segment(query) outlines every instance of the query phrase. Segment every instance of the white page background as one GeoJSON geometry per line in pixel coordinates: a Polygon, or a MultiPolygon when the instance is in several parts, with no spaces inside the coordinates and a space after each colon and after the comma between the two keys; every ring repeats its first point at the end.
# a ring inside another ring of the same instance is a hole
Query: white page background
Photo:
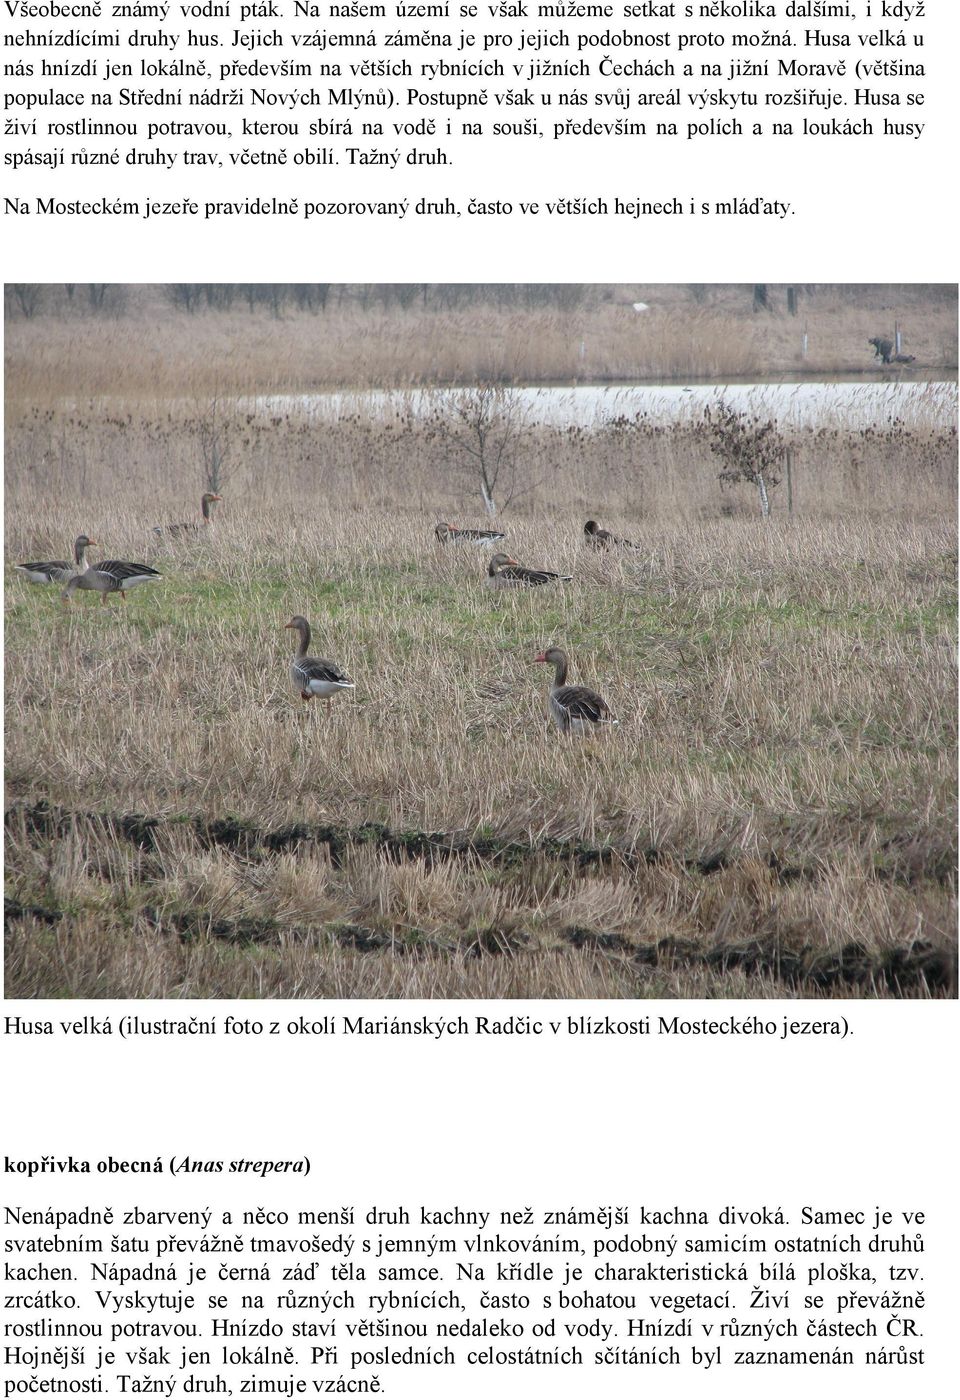
{"type": "MultiPolygon", "coordinates": [[[[954,1004],[842,1004],[853,1033],[842,1043],[813,1037],[610,1040],[563,1037],[444,1040],[279,1037],[71,1042],[24,1038],[10,1079],[8,1152],[15,1156],[74,1153],[91,1157],[311,1158],[311,1174],[265,1182],[239,1177],[74,1177],[70,1204],[181,1208],[322,1210],[344,1206],[418,1209],[587,1210],[620,1205],[689,1209],[782,1207],[795,1225],[772,1233],[796,1235],[802,1205],[823,1210],[926,1210],[927,1252],[920,1255],[834,1256],[875,1267],[878,1286],[846,1285],[881,1292],[888,1264],[920,1267],[928,1307],[921,1316],[925,1366],[832,1368],[812,1379],[811,1368],[776,1368],[776,1390],[788,1397],[808,1396],[812,1380],[832,1394],[900,1396],[907,1379],[912,1392],[931,1397],[950,1394],[956,1226],[952,1203],[956,1170],[952,1083],[954,1004]]],[[[772,1376],[766,1368],[617,1367],[581,1368],[447,1368],[390,1371],[390,1395],[482,1396],[492,1382],[534,1396],[631,1395],[641,1383],[678,1397],[702,1386],[710,1395],[768,1394],[772,1376]]],[[[774,1020],[833,1016],[825,1003],[576,1004],[576,1014],[762,1015],[774,1020]]],[[[592,1293],[721,1293],[726,1285],[594,1283],[590,1259],[580,1259],[592,1293]]],[[[56,1202],[58,1179],[7,1179],[4,1200],[27,1206],[56,1202]]],[[[447,1004],[448,1012],[560,1016],[567,1010],[554,1003],[447,1004]]],[[[336,1008],[349,1015],[413,1014],[414,1003],[354,1003],[336,1008]]],[[[268,1299],[290,1285],[211,1284],[210,1292],[262,1292],[268,1299]]],[[[793,1297],[830,1292],[831,1285],[807,1287],[803,1256],[797,1256],[793,1297]]],[[[263,1004],[262,1019],[296,1019],[301,1003],[263,1004]]],[[[195,1003],[170,1008],[171,1013],[223,1014],[222,1005],[195,1003]]],[[[493,1284],[492,1291],[551,1292],[549,1284],[493,1284]]],[[[817,1346],[897,1346],[881,1334],[873,1342],[841,1339],[817,1346]]],[[[146,1014],[143,1003],[112,1003],[109,1014],[146,1014]]],[[[460,1237],[473,1232],[455,1225],[420,1232],[460,1237]]],[[[428,1263],[426,1257],[401,1254],[381,1263],[428,1263]]],[[[796,1305],[800,1336],[780,1345],[810,1346],[796,1305]]],[[[81,1014],[80,1004],[61,1003],[51,1015],[81,1014]]],[[[640,1263],[642,1255],[609,1255],[614,1264],[640,1263]]],[[[754,1270],[757,1256],[729,1256],[730,1260],[754,1270]]],[[[261,1016],[258,1004],[247,1003],[236,1014],[261,1016]]],[[[264,1262],[245,1253],[226,1263],[264,1262]]],[[[701,1234],[741,1233],[712,1226],[701,1234]]],[[[362,1308],[364,1284],[351,1286],[362,1308]]],[[[560,1321],[597,1315],[560,1313],[560,1321]]],[[[704,1262],[678,1253],[675,1262],[704,1262]]]]}

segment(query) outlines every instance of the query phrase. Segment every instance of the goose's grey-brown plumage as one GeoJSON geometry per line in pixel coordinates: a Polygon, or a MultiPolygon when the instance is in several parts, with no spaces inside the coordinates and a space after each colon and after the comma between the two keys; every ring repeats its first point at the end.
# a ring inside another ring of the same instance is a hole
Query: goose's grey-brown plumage
{"type": "Polygon", "coordinates": [[[496,542],[505,538],[504,532],[469,528],[461,528],[447,522],[441,522],[436,525],[434,532],[438,542],[442,544],[452,543],[456,544],[467,543],[483,547],[491,546],[496,542]]]}
{"type": "Polygon", "coordinates": [[[624,548],[635,549],[639,546],[625,537],[618,537],[608,530],[599,526],[598,521],[590,519],[584,524],[584,534],[586,544],[598,551],[608,550],[614,548],[624,548]]]}
{"type": "Polygon", "coordinates": [[[84,552],[91,545],[96,544],[96,540],[82,533],[75,541],[74,552],[74,564],[64,560],[41,562],[31,562],[16,565],[15,569],[23,574],[33,583],[39,584],[66,583],[73,575],[84,572],[88,567],[84,552]]]}
{"type": "Polygon", "coordinates": [[[503,553],[497,553],[490,560],[487,573],[487,585],[496,588],[510,588],[533,587],[561,581],[571,581],[572,577],[545,570],[533,569],[521,565],[510,556],[503,553]]]}
{"type": "Polygon", "coordinates": [[[308,651],[311,638],[310,623],[303,617],[297,614],[284,627],[298,631],[299,639],[297,650],[290,664],[290,675],[295,688],[299,691],[302,700],[308,701],[315,697],[327,700],[328,709],[331,697],[343,690],[355,688],[354,684],[336,663],[328,659],[309,656],[308,651]]]}
{"type": "Polygon", "coordinates": [[[102,605],[106,603],[110,594],[118,592],[124,602],[126,592],[143,583],[155,581],[163,576],[158,571],[144,564],[120,560],[103,560],[70,578],[61,596],[64,602],[69,603],[73,593],[79,590],[94,591],[100,593],[102,605]]]}
{"type": "Polygon", "coordinates": [[[596,691],[584,686],[566,684],[568,669],[568,656],[560,647],[550,647],[536,656],[533,661],[554,665],[555,677],[550,689],[550,709],[555,722],[562,733],[584,734],[602,726],[617,723],[604,700],[596,691]]]}
{"type": "Polygon", "coordinates": [[[143,563],[112,559],[107,559],[92,565],[90,570],[113,577],[117,583],[116,589],[107,591],[120,591],[121,597],[129,590],[144,583],[155,581],[162,576],[159,571],[143,563]]]}
{"type": "Polygon", "coordinates": [[[180,522],[153,527],[153,532],[161,537],[167,532],[175,536],[199,533],[203,527],[213,525],[213,505],[223,499],[219,493],[207,491],[201,498],[201,521],[180,522]]]}

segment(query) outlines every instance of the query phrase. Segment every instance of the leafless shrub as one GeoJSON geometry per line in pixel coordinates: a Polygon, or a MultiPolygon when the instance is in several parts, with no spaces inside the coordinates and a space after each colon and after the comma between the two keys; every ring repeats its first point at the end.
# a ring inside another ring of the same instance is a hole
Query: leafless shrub
{"type": "Polygon", "coordinates": [[[520,491],[520,469],[523,458],[528,412],[527,400],[519,391],[492,384],[483,384],[471,389],[451,391],[438,396],[427,421],[428,427],[436,436],[442,458],[478,490],[485,510],[492,519],[499,509],[510,505],[520,491]]]}
{"type": "Polygon", "coordinates": [[[221,398],[215,397],[199,409],[196,428],[201,457],[204,483],[207,491],[218,493],[224,489],[229,478],[235,423],[231,408],[225,410],[221,398]]]}
{"type": "Polygon", "coordinates": [[[708,406],[703,413],[711,451],[725,463],[717,476],[722,488],[746,482],[757,488],[761,513],[765,519],[770,515],[769,491],[781,482],[780,468],[785,448],[784,436],[776,422],[735,408],[722,400],[714,407],[708,406]]]}

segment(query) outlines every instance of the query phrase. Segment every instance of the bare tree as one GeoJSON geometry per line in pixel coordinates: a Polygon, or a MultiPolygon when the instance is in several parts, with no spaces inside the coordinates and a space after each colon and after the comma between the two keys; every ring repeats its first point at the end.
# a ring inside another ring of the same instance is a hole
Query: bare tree
{"type": "Polygon", "coordinates": [[[436,433],[445,457],[452,457],[454,466],[478,487],[487,515],[495,517],[499,509],[508,506],[520,492],[518,474],[527,426],[527,407],[523,394],[515,389],[487,383],[471,388],[444,393],[433,413],[431,425],[436,433]]]}
{"type": "Polygon", "coordinates": [[[231,424],[226,420],[221,402],[215,395],[200,411],[198,422],[198,436],[205,484],[207,491],[219,493],[229,478],[232,447],[231,424]]]}
{"type": "Polygon", "coordinates": [[[203,285],[203,293],[207,307],[214,310],[229,310],[232,305],[236,288],[234,283],[209,283],[203,285]]]}
{"type": "Polygon", "coordinates": [[[721,458],[724,465],[717,475],[722,488],[746,482],[757,487],[761,513],[765,519],[770,513],[769,490],[780,484],[784,445],[782,434],[774,421],[748,415],[721,400],[715,407],[706,407],[704,417],[711,451],[721,458]]]}
{"type": "Polygon", "coordinates": [[[26,318],[32,318],[36,312],[41,302],[43,289],[41,284],[10,284],[14,296],[22,314],[26,318]]]}
{"type": "Polygon", "coordinates": [[[190,313],[194,312],[198,305],[202,290],[202,284],[179,283],[181,284],[168,284],[166,291],[168,298],[176,308],[190,313]]]}

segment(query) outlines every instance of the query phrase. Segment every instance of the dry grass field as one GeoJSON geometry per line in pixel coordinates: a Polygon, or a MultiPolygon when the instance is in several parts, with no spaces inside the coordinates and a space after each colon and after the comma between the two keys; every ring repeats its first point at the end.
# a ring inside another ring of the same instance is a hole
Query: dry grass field
{"type": "Polygon", "coordinates": [[[956,984],[956,433],[932,420],[853,431],[839,423],[795,433],[796,511],[787,516],[781,485],[766,523],[749,488],[721,491],[702,425],[621,424],[603,431],[532,429],[524,440],[519,478],[528,488],[500,523],[517,558],[575,575],[572,583],[514,594],[484,588],[485,554],[435,545],[436,519],[482,524],[462,474],[441,457],[433,430],[407,416],[349,414],[329,426],[217,402],[227,472],[217,527],[181,542],[152,535],[150,525],[189,517],[202,487],[201,440],[212,409],[190,381],[191,337],[163,368],[168,394],[73,399],[74,361],[51,351],[49,381],[26,392],[31,347],[8,335],[6,568],[6,992],[11,997],[741,997],[954,996],[956,984]],[[100,541],[92,555],[146,560],[164,577],[103,608],[91,593],[61,607],[58,589],[31,586],[9,568],[17,559],[61,557],[80,529],[100,541]],[[546,719],[547,677],[532,657],[551,641],[569,647],[575,677],[603,693],[620,725],[581,742],[563,738],[546,719]],[[294,700],[287,677],[293,612],[312,620],[317,653],[334,657],[357,683],[330,711],[294,700]],[[585,550],[580,532],[587,513],[632,538],[639,549],[610,558],[585,550]]]}
{"type": "Polygon", "coordinates": [[[178,395],[241,394],[367,386],[399,389],[433,384],[654,382],[836,375],[886,379],[955,377],[957,366],[957,299],[953,286],[800,287],[797,316],[787,315],[785,287],[769,286],[770,312],[754,313],[750,286],[685,286],[636,284],[585,287],[554,305],[523,306],[522,296],[450,302],[426,288],[405,307],[383,302],[367,288],[330,288],[325,309],[301,309],[291,295],[272,313],[259,303],[251,313],[239,287],[227,306],[208,307],[199,289],[191,312],[172,302],[172,289],[156,286],[107,288],[95,314],[79,287],[68,302],[62,286],[45,288],[33,315],[25,318],[8,290],[7,399],[43,401],[48,393],[145,399],[178,395]],[[885,367],[872,356],[871,337],[891,337],[898,322],[913,364],[885,367]],[[645,303],[649,310],[637,314],[633,304],[645,303]],[[62,379],[69,364],[69,388],[62,379]]]}

